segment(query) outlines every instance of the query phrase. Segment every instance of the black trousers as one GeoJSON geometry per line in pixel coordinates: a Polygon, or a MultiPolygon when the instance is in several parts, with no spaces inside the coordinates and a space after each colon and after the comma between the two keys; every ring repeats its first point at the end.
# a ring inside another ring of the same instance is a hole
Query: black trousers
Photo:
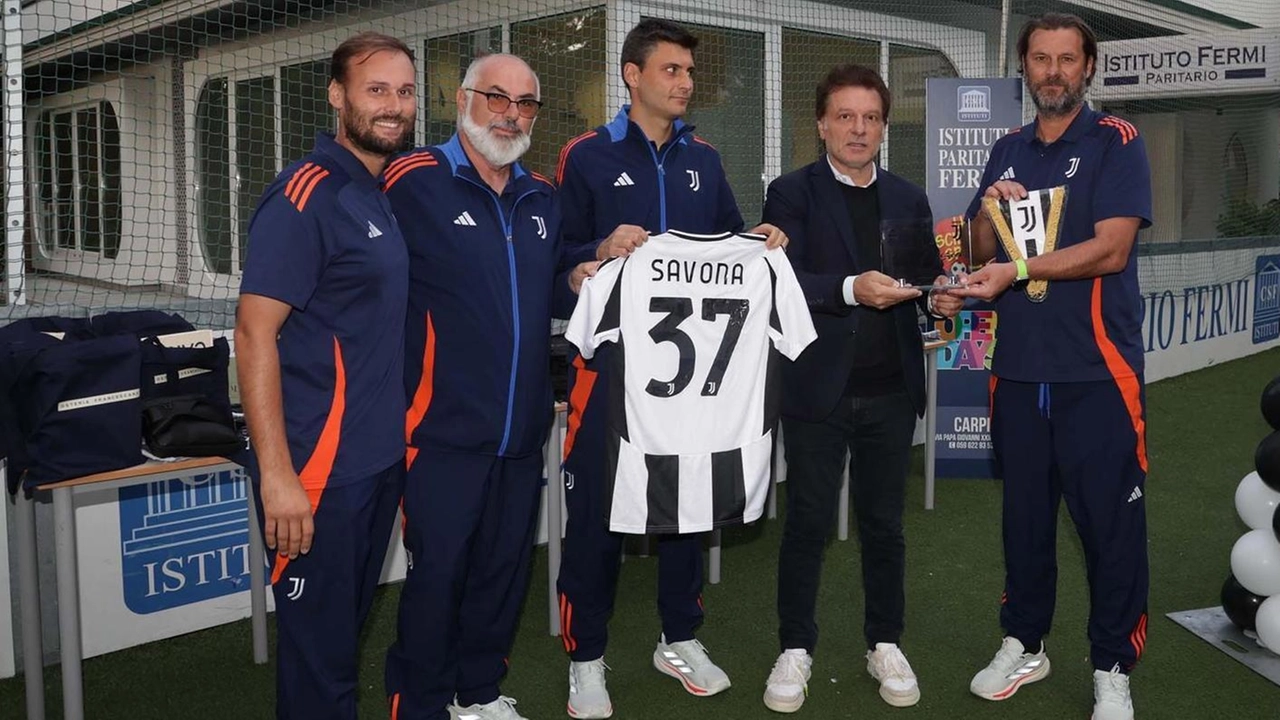
{"type": "Polygon", "coordinates": [[[778,566],[779,639],[782,649],[804,648],[812,654],[819,638],[815,610],[825,546],[836,519],[845,453],[849,453],[850,492],[860,545],[865,608],[864,633],[869,650],[877,643],[898,643],[903,630],[905,546],[902,519],[911,443],[917,416],[905,391],[882,396],[843,398],[831,416],[817,424],[784,417],[782,423],[787,469],[785,526],[778,566]]]}

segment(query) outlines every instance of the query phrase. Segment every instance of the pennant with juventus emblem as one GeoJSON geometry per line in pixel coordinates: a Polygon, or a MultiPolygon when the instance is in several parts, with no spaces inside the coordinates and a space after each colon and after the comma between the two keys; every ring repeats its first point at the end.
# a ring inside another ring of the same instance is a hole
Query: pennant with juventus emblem
{"type": "MultiPolygon", "coordinates": [[[[1067,195],[1067,186],[1060,186],[1046,189],[1030,190],[1025,200],[999,200],[991,198],[983,198],[983,207],[1010,260],[1027,259],[1053,251],[1057,246],[1067,195]]],[[[1047,294],[1048,280],[1029,280],[1026,289],[1027,297],[1034,302],[1042,302],[1047,294]]]]}

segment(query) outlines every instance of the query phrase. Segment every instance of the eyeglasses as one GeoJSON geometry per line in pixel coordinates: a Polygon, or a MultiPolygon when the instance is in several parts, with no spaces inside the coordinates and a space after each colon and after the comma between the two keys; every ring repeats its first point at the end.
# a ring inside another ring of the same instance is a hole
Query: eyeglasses
{"type": "Polygon", "coordinates": [[[527,98],[518,100],[514,100],[505,94],[496,92],[487,92],[470,88],[464,88],[464,90],[486,96],[488,110],[496,114],[504,114],[513,102],[517,107],[518,114],[523,118],[532,119],[537,116],[543,103],[541,101],[527,98]]]}

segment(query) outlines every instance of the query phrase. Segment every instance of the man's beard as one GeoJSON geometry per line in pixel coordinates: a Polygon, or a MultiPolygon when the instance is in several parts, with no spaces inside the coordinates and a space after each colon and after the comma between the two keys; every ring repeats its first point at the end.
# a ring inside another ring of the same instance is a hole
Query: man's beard
{"type": "Polygon", "coordinates": [[[351,143],[358,148],[367,152],[384,157],[405,149],[414,130],[413,125],[409,118],[398,115],[381,115],[373,116],[361,115],[348,104],[340,115],[340,120],[351,143]],[[398,120],[403,124],[399,136],[389,139],[377,133],[375,123],[383,120],[398,120]]]}
{"type": "Polygon", "coordinates": [[[1028,79],[1027,84],[1039,114],[1049,118],[1064,117],[1072,113],[1083,104],[1086,86],[1083,80],[1077,85],[1073,87],[1059,76],[1055,76],[1035,85],[1028,79]],[[1062,92],[1055,96],[1042,95],[1041,91],[1050,86],[1056,86],[1062,88],[1062,92]]]}
{"type": "Polygon", "coordinates": [[[520,129],[516,121],[504,119],[492,123],[487,127],[481,126],[470,117],[468,108],[459,114],[459,127],[473,146],[490,165],[500,168],[513,164],[530,148],[531,136],[520,129]],[[509,139],[493,134],[492,129],[502,127],[513,130],[520,134],[509,139]]]}

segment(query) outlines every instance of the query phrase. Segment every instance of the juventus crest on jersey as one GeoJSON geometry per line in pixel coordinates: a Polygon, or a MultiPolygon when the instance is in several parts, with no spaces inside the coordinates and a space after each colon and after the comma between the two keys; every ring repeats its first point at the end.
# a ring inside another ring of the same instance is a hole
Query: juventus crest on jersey
{"type": "Polygon", "coordinates": [[[782,354],[793,361],[816,336],[803,293],[782,249],[766,250],[762,236],[740,234],[694,235],[674,231],[654,236],[627,258],[608,261],[585,283],[565,336],[590,360],[601,343],[616,342],[609,393],[607,506],[611,531],[627,533],[689,533],[758,519],[772,478],[772,453],[779,406],[775,365],[782,354]]]}

